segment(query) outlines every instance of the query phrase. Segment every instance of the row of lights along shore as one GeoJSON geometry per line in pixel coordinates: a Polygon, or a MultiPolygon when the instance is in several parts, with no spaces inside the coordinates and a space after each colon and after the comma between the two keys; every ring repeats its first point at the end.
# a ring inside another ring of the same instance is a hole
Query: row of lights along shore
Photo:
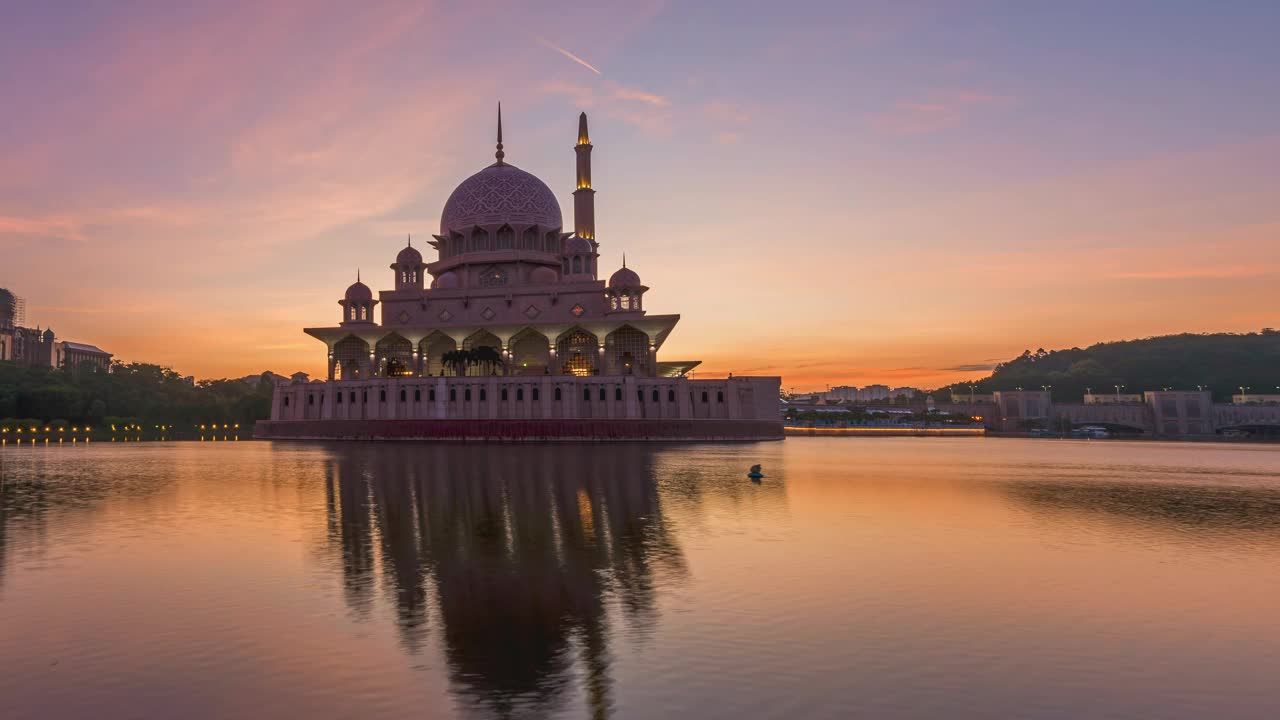
{"type": "MultiPolygon", "coordinates": [[[[46,446],[55,438],[60,445],[69,437],[74,445],[82,441],[87,444],[92,441],[93,426],[43,426],[35,425],[26,427],[0,426],[0,446],[8,445],[11,438],[18,445],[26,444],[34,445],[42,439],[46,446]]],[[[221,438],[239,440],[240,423],[206,423],[192,426],[200,431],[200,440],[205,440],[208,432],[214,440],[219,440],[218,431],[223,431],[221,438]]],[[[111,442],[116,442],[121,435],[124,442],[134,441],[139,443],[143,438],[143,433],[148,432],[141,424],[131,423],[122,425],[110,424],[111,442]]],[[[169,434],[175,429],[175,425],[153,425],[150,430],[159,432],[159,440],[167,440],[169,434]]]]}

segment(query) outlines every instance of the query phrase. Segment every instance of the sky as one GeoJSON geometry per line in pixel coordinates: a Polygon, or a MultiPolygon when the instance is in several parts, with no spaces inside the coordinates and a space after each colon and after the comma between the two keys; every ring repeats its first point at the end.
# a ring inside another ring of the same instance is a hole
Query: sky
{"type": "Polygon", "coordinates": [[[1280,2],[960,0],[862,2],[642,1],[554,3],[442,2],[6,2],[0,3],[0,283],[26,298],[28,324],[52,327],[60,338],[97,344],[125,361],[156,362],[202,378],[302,370],[322,376],[325,348],[300,328],[337,324],[341,294],[358,272],[376,290],[392,286],[390,265],[408,233],[427,240],[453,187],[492,160],[496,104],[502,101],[506,160],[546,180],[571,222],[577,113],[590,114],[602,276],[626,260],[650,288],[646,310],[683,316],[660,356],[704,359],[698,376],[780,374],[786,389],[877,383],[931,387],[975,377],[1027,348],[1059,348],[1177,332],[1252,331],[1280,322],[1280,2]]]}

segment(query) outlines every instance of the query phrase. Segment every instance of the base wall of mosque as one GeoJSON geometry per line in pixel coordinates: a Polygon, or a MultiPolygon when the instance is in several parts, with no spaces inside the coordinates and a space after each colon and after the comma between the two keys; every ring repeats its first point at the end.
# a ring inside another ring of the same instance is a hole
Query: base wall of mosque
{"type": "Polygon", "coordinates": [[[782,421],[736,420],[602,420],[561,419],[557,420],[338,420],[316,421],[260,421],[255,429],[255,438],[275,440],[419,440],[512,442],[517,441],[750,441],[783,439],[782,421]]]}
{"type": "Polygon", "coordinates": [[[720,379],[659,378],[631,376],[493,376],[486,377],[380,378],[365,380],[279,383],[274,390],[271,418],[258,424],[254,434],[260,438],[335,439],[584,440],[714,440],[778,439],[784,436],[778,405],[779,377],[735,377],[720,379]]]}

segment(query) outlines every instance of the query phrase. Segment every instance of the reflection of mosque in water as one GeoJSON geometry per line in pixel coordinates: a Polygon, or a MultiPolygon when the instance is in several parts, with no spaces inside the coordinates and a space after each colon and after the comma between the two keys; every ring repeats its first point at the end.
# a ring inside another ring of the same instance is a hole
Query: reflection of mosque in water
{"type": "Polygon", "coordinates": [[[655,620],[655,575],[683,575],[683,558],[662,515],[652,465],[655,450],[638,446],[582,447],[580,453],[547,446],[504,447],[500,452],[478,446],[375,446],[336,448],[328,488],[330,536],[341,551],[347,599],[354,613],[368,615],[377,584],[394,599],[402,640],[410,653],[421,651],[434,613],[452,684],[463,708],[503,716],[545,714],[565,701],[576,678],[594,716],[606,716],[610,703],[609,616],[615,613],[642,631],[655,620]]]}

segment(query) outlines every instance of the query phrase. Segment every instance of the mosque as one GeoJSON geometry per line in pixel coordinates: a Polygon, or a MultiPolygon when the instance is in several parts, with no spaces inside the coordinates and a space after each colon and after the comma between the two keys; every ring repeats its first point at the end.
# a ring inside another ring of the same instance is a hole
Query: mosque
{"type": "Polygon", "coordinates": [[[270,420],[258,424],[257,435],[270,438],[319,437],[552,439],[557,438],[781,438],[778,406],[779,377],[689,378],[697,360],[659,360],[658,353],[681,316],[648,314],[644,308],[649,288],[626,262],[603,282],[600,277],[587,114],[578,116],[572,232],[566,232],[556,195],[541,179],[505,161],[499,108],[495,162],[461,182],[448,198],[441,214],[439,231],[428,244],[437,256],[429,263],[410,239],[391,264],[394,288],[375,293],[359,279],[344,292],[338,324],[303,330],[325,345],[327,380],[278,384],[270,420]]]}

